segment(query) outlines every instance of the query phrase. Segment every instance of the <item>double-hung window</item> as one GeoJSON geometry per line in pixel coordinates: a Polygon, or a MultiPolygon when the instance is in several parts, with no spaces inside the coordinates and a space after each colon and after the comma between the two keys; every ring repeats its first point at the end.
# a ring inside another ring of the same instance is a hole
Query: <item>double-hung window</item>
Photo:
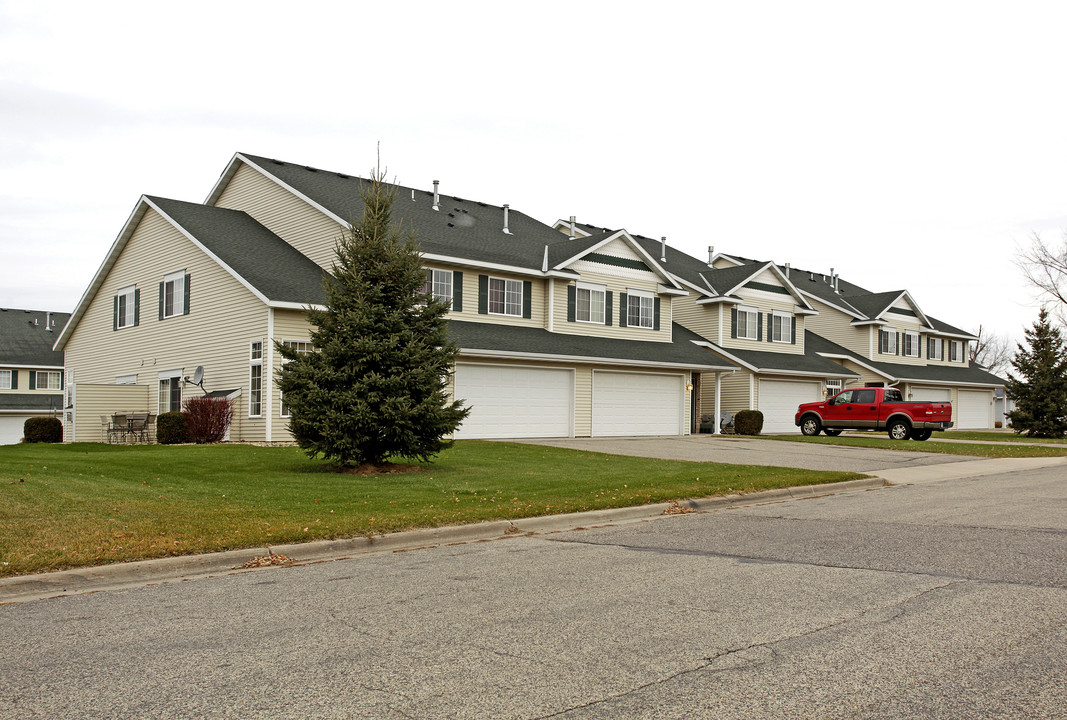
{"type": "Polygon", "coordinates": [[[962,362],[962,344],[958,341],[950,341],[950,351],[949,360],[952,362],[962,362]]]}
{"type": "Polygon", "coordinates": [[[114,320],[115,329],[130,327],[134,326],[138,324],[138,306],[139,294],[135,286],[129,286],[118,291],[115,297],[114,320]]]}
{"type": "Polygon", "coordinates": [[[928,359],[933,360],[944,360],[944,355],[943,347],[944,345],[944,340],[940,338],[928,338],[928,359]]]}
{"type": "Polygon", "coordinates": [[[771,317],[771,339],[774,342],[787,343],[792,343],[792,316],[786,313],[777,311],[773,311],[771,317]]]}
{"type": "Polygon", "coordinates": [[[754,340],[758,338],[759,328],[758,312],[755,308],[743,307],[738,307],[736,315],[737,319],[736,326],[736,336],[740,339],[749,339],[754,340]]]}
{"type": "Polygon", "coordinates": [[[627,289],[627,326],[634,327],[652,329],[654,325],[654,312],[655,298],[651,293],[633,289],[627,289]]]}
{"type": "Polygon", "coordinates": [[[0,370],[0,389],[12,389],[12,381],[13,373],[18,371],[8,370],[0,370]]]}
{"type": "Polygon", "coordinates": [[[163,281],[160,285],[160,319],[169,318],[188,313],[188,296],[189,276],[182,270],[165,276],[163,281]]]}
{"type": "Polygon", "coordinates": [[[159,414],[181,410],[182,397],[181,370],[175,370],[162,373],[159,378],[158,409],[159,414]]]}
{"type": "Polygon", "coordinates": [[[249,417],[262,417],[263,393],[263,341],[255,341],[250,343],[250,381],[249,404],[249,417]]]}
{"type": "Polygon", "coordinates": [[[523,317],[523,285],[522,281],[490,277],[488,283],[488,313],[518,317],[523,317]]]}
{"type": "Polygon", "coordinates": [[[879,352],[883,354],[897,355],[897,332],[894,330],[880,330],[880,343],[879,352]]]}
{"type": "Polygon", "coordinates": [[[606,315],[605,304],[606,288],[602,286],[582,284],[577,285],[575,297],[575,319],[580,322],[586,322],[598,324],[604,324],[606,315]]]}
{"type": "MultiPolygon", "coordinates": [[[[310,342],[304,341],[287,341],[282,342],[283,346],[290,348],[301,354],[307,354],[313,351],[313,346],[310,342]]],[[[281,404],[280,413],[281,417],[289,418],[291,415],[290,409],[286,402],[284,393],[281,393],[281,404]]]]}
{"type": "Polygon", "coordinates": [[[919,357],[920,353],[919,350],[920,346],[919,343],[920,337],[918,333],[913,331],[905,331],[903,335],[903,355],[907,357],[919,357]]]}
{"type": "Polygon", "coordinates": [[[62,374],[58,371],[37,371],[34,373],[35,388],[39,390],[62,390],[62,374]]]}
{"type": "Polygon", "coordinates": [[[429,296],[451,302],[453,297],[453,272],[448,270],[428,269],[425,272],[425,281],[422,290],[422,295],[429,296]]]}

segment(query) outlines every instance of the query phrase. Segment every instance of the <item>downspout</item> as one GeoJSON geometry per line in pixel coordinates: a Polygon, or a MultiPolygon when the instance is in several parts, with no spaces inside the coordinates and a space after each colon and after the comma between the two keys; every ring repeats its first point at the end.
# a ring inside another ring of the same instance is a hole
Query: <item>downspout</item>
{"type": "Polygon", "coordinates": [[[713,434],[721,434],[721,420],[722,416],[721,405],[721,389],[722,373],[718,371],[715,375],[715,421],[713,434]]]}
{"type": "Polygon", "coordinates": [[[267,341],[264,350],[266,366],[262,383],[264,390],[265,434],[265,442],[273,442],[273,426],[272,403],[274,367],[273,359],[274,355],[273,345],[274,339],[274,308],[268,308],[267,329],[267,341]]]}

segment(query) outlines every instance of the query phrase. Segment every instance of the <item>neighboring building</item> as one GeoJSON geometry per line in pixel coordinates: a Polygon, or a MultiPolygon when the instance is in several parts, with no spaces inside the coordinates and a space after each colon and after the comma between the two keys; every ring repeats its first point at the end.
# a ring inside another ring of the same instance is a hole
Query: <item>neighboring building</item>
{"type": "Polygon", "coordinates": [[[31,417],[61,417],[64,398],[64,368],[63,353],[52,349],[59,331],[71,317],[69,313],[12,309],[0,309],[0,444],[15,444],[22,440],[25,421],[31,417]]]}
{"type": "MultiPolygon", "coordinates": [[[[795,407],[839,388],[874,382],[894,383],[915,399],[951,398],[961,427],[992,427],[994,390],[1003,381],[965,362],[969,334],[924,315],[906,291],[874,294],[834,278],[719,253],[704,263],[661,242],[613,229],[561,221],[550,227],[516,210],[441,194],[435,181],[433,191],[396,187],[394,219],[417,231],[427,270],[427,292],[452,300],[449,329],[461,348],[449,389],[473,408],[456,437],[527,437],[685,434],[693,431],[701,416],[745,409],[764,411],[764,432],[794,432],[795,407]]],[[[198,366],[204,367],[204,390],[233,397],[237,402],[232,439],[288,441],[286,406],[277,389],[275,340],[308,347],[309,331],[302,308],[323,303],[322,277],[333,261],[335,242],[348,222],[362,216],[358,177],[237,153],[203,204],[142,196],[55,345],[65,352],[71,387],[67,439],[98,440],[100,416],[119,409],[161,412],[179,408],[187,393],[203,391],[188,380],[198,366]]]]}

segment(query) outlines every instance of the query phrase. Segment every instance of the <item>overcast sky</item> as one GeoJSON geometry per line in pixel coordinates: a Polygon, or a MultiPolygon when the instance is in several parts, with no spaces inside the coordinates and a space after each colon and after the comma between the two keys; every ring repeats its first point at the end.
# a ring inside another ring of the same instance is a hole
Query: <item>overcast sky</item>
{"type": "Polygon", "coordinates": [[[703,259],[708,248],[828,272],[877,292],[907,288],[925,313],[968,330],[984,326],[1016,338],[1037,317],[1036,302],[1012,260],[1032,231],[1056,241],[1067,226],[1067,123],[1063,41],[1067,4],[1056,2],[688,2],[486,2],[10,2],[0,2],[0,307],[72,311],[142,193],[202,202],[235,152],[246,152],[342,172],[367,175],[379,143],[391,179],[428,190],[438,178],[443,193],[513,207],[548,223],[565,216],[658,238],[703,259]]]}

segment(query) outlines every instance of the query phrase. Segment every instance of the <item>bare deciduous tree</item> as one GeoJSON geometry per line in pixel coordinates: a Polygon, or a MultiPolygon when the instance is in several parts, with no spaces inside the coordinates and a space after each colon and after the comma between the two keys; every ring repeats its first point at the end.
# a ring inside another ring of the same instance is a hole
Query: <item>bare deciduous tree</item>
{"type": "Polygon", "coordinates": [[[974,362],[986,368],[992,373],[1003,377],[1011,362],[1014,353],[1011,341],[1006,336],[992,333],[981,326],[973,333],[979,340],[970,342],[969,349],[969,359],[974,362]]]}
{"type": "Polygon", "coordinates": [[[1057,314],[1061,322],[1067,325],[1067,231],[1062,237],[1058,245],[1054,243],[1046,243],[1037,232],[1032,234],[1029,247],[1020,249],[1017,256],[1017,263],[1030,283],[1037,289],[1043,299],[1059,306],[1057,314]]]}

